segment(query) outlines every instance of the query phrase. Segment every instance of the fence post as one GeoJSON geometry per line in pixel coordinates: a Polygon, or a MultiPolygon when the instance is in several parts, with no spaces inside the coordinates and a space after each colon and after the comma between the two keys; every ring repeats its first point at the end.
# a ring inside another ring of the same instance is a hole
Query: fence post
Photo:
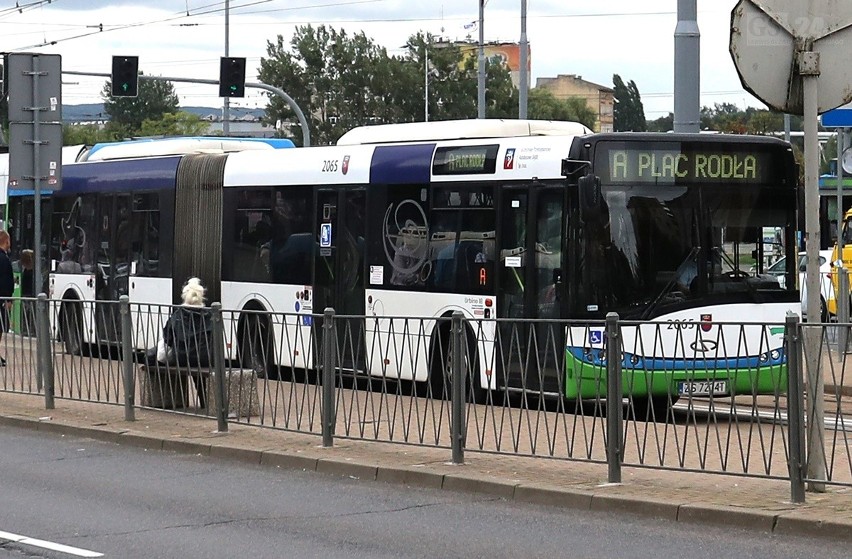
{"type": "Polygon", "coordinates": [[[618,320],[619,322],[619,314],[611,312],[606,315],[606,357],[607,379],[607,406],[606,410],[608,483],[621,483],[622,439],[623,422],[622,393],[621,341],[618,320]]]}
{"type": "Polygon", "coordinates": [[[465,413],[466,399],[465,388],[466,372],[463,366],[464,337],[463,314],[459,311],[454,311],[451,320],[451,338],[449,348],[451,358],[452,380],[451,391],[451,413],[452,463],[457,464],[463,464],[466,432],[465,423],[465,413]]]}
{"type": "Polygon", "coordinates": [[[43,381],[45,404],[45,409],[55,409],[55,402],[54,373],[52,359],[52,342],[50,337],[49,316],[49,302],[45,293],[39,293],[37,304],[37,361],[38,375],[43,381]]]}
{"type": "MultiPolygon", "coordinates": [[[[835,294],[835,299],[837,307],[837,330],[838,334],[837,339],[838,345],[837,349],[838,361],[842,363],[844,361],[846,352],[848,348],[848,341],[849,329],[842,325],[849,324],[849,317],[850,313],[848,297],[837,297],[835,294]]],[[[850,292],[848,270],[844,267],[833,268],[838,275],[838,288],[837,293],[846,294],[850,292]]]]}
{"type": "Polygon", "coordinates": [[[799,316],[793,313],[788,313],[785,322],[785,337],[788,368],[787,409],[790,447],[788,467],[791,487],[791,502],[796,503],[805,503],[805,483],[804,479],[805,463],[804,451],[805,447],[805,434],[802,420],[803,415],[802,364],[802,340],[800,334],[799,316]]]}
{"type": "Polygon", "coordinates": [[[213,359],[215,384],[214,391],[214,398],[216,406],[217,428],[218,432],[228,432],[228,421],[227,423],[228,411],[227,407],[228,402],[225,396],[225,358],[224,327],[221,303],[215,302],[211,306],[213,325],[213,359]]]}
{"type": "Polygon", "coordinates": [[[322,334],[322,428],[323,447],[329,448],[333,446],[336,420],[335,409],[335,370],[334,366],[335,350],[335,344],[337,336],[335,318],[335,312],[333,308],[325,308],[323,317],[322,334]]]}
{"type": "Polygon", "coordinates": [[[121,347],[123,379],[125,396],[124,400],[125,408],[125,421],[135,421],[135,378],[133,366],[132,327],[131,321],[129,296],[121,295],[119,302],[120,325],[121,331],[121,347]]]}

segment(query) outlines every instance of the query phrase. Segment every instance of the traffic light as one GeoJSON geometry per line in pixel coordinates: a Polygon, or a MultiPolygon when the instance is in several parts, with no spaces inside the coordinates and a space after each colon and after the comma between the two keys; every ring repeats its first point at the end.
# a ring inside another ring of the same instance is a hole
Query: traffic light
{"type": "Polygon", "coordinates": [[[112,62],[111,85],[111,95],[114,97],[136,97],[138,92],[138,56],[112,56],[112,62]]]}
{"type": "Polygon", "coordinates": [[[221,57],[220,64],[219,97],[245,97],[245,76],[246,58],[232,57],[221,57]]]}

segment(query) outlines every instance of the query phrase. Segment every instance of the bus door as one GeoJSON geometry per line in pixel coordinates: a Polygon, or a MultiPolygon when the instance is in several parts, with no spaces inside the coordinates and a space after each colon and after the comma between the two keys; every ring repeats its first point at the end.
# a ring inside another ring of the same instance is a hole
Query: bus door
{"type": "Polygon", "coordinates": [[[563,256],[564,189],[557,187],[534,186],[505,186],[500,193],[500,224],[497,296],[498,318],[507,319],[500,321],[498,354],[499,381],[503,388],[511,390],[523,389],[530,392],[548,395],[564,394],[562,367],[565,344],[565,327],[555,322],[543,322],[542,319],[556,319],[560,317],[564,298],[562,294],[563,256]]]}
{"type": "MultiPolygon", "coordinates": [[[[364,261],[365,239],[365,213],[366,193],[364,189],[342,188],[338,189],[324,188],[317,192],[316,237],[318,241],[318,251],[314,260],[313,307],[315,313],[322,314],[327,307],[333,308],[336,315],[365,316],[364,261]]],[[[338,336],[337,353],[340,357],[340,365],[345,368],[364,371],[366,345],[363,328],[364,321],[361,319],[336,320],[338,336]]],[[[317,335],[321,336],[321,329],[317,328],[317,335]]]]}
{"type": "Polygon", "coordinates": [[[119,195],[101,195],[99,199],[99,208],[98,217],[99,229],[95,275],[96,315],[97,339],[107,342],[120,342],[120,317],[117,302],[122,295],[129,294],[130,248],[133,236],[130,230],[131,222],[131,196],[126,194],[119,195]]]}

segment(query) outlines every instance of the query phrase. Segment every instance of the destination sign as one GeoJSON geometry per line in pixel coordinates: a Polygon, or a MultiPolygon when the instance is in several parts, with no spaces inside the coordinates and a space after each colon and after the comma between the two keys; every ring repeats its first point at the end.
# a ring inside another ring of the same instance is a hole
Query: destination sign
{"type": "Polygon", "coordinates": [[[493,145],[461,146],[453,147],[440,147],[436,149],[433,165],[433,175],[482,174],[494,174],[496,167],[496,157],[499,146],[495,144],[493,145]]]}
{"type": "Polygon", "coordinates": [[[729,184],[745,183],[752,184],[769,184],[778,170],[783,169],[784,161],[767,152],[748,152],[725,149],[688,149],[694,146],[675,144],[670,148],[658,145],[648,148],[638,145],[604,146],[596,155],[596,173],[604,183],[613,184],[640,183],[669,184],[684,184],[706,183],[729,184]]]}

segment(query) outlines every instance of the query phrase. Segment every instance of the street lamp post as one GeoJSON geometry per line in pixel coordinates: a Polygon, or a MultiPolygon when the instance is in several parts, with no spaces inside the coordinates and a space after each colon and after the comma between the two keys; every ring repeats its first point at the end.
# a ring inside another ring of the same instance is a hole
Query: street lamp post
{"type": "Polygon", "coordinates": [[[484,10],[485,0],[479,0],[479,34],[478,57],[478,119],[485,119],[485,97],[486,75],[484,47],[484,10]]]}
{"type": "Polygon", "coordinates": [[[429,122],[429,53],[428,55],[429,44],[428,37],[427,40],[424,44],[424,82],[425,86],[424,105],[424,121],[429,122]]]}
{"type": "MultiPolygon", "coordinates": [[[[230,114],[229,107],[229,98],[225,96],[223,104],[223,135],[228,136],[230,132],[229,127],[230,114]]],[[[229,0],[225,0],[225,44],[224,42],[225,57],[229,57],[229,0]]]]}

